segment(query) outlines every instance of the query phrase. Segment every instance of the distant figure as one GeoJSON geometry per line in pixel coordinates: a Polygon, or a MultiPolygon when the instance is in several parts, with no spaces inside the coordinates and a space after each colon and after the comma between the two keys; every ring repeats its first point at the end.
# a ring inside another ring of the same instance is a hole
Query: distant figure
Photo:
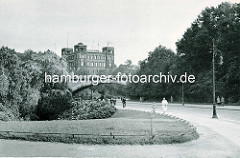
{"type": "Polygon", "coordinates": [[[155,114],[156,110],[155,105],[155,101],[152,106],[152,114],[155,114]]]}
{"type": "Polygon", "coordinates": [[[110,101],[111,105],[115,105],[115,101],[113,97],[111,97],[110,101]]]}
{"type": "Polygon", "coordinates": [[[173,103],[173,97],[171,95],[171,103],[173,103]]]}
{"type": "Polygon", "coordinates": [[[166,99],[164,98],[163,97],[162,103],[163,113],[165,114],[167,110],[167,107],[168,103],[166,99]]]}
{"type": "Polygon", "coordinates": [[[222,106],[224,106],[225,100],[223,96],[221,98],[221,102],[222,106]]]}
{"type": "Polygon", "coordinates": [[[217,103],[219,107],[221,103],[221,101],[219,95],[217,98],[217,103]]]}
{"type": "Polygon", "coordinates": [[[122,99],[123,108],[127,107],[126,106],[126,98],[124,96],[122,99]]]}
{"type": "Polygon", "coordinates": [[[102,102],[104,98],[104,97],[102,94],[101,97],[99,98],[102,102]]]}
{"type": "Polygon", "coordinates": [[[143,97],[140,97],[140,101],[142,104],[143,101],[143,97]]]}
{"type": "Polygon", "coordinates": [[[114,105],[116,105],[116,97],[114,97],[114,105]]]}

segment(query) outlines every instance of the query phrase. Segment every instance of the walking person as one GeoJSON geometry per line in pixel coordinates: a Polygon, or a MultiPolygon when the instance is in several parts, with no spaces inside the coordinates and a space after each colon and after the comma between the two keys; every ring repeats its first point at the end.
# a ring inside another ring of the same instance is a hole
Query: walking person
{"type": "Polygon", "coordinates": [[[163,114],[165,114],[167,110],[167,107],[168,103],[166,99],[164,98],[163,97],[162,104],[163,114]]]}
{"type": "Polygon", "coordinates": [[[219,95],[217,98],[217,105],[220,106],[221,102],[219,95]]]}
{"type": "Polygon", "coordinates": [[[111,97],[110,102],[113,107],[114,104],[114,99],[115,98],[111,97]]]}
{"type": "Polygon", "coordinates": [[[221,105],[224,106],[225,100],[223,96],[221,98],[221,105]]]}
{"type": "Polygon", "coordinates": [[[124,96],[122,99],[123,108],[127,107],[126,106],[126,98],[124,96]]]}

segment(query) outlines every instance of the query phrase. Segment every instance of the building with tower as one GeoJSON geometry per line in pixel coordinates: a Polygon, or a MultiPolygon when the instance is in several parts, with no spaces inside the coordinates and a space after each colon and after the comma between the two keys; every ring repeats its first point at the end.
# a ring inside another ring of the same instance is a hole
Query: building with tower
{"type": "Polygon", "coordinates": [[[76,45],[74,45],[74,48],[62,48],[61,52],[62,58],[63,56],[66,60],[70,71],[79,70],[83,70],[89,73],[90,74],[98,74],[103,70],[109,70],[113,68],[114,66],[114,47],[104,47],[102,48],[102,52],[98,50],[89,50],[87,49],[87,45],[84,45],[83,43],[79,43],[76,45]]]}

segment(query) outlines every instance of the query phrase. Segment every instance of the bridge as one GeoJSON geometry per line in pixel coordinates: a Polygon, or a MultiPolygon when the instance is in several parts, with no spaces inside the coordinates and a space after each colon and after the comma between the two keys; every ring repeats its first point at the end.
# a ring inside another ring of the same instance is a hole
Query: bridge
{"type": "Polygon", "coordinates": [[[127,85],[127,83],[122,81],[119,81],[115,79],[107,78],[109,79],[104,80],[104,82],[99,82],[101,81],[96,82],[96,80],[92,80],[92,79],[88,81],[83,81],[75,83],[73,82],[69,82],[68,84],[69,88],[73,91],[72,92],[73,95],[85,89],[93,86],[97,86],[103,84],[112,84],[127,85]]]}

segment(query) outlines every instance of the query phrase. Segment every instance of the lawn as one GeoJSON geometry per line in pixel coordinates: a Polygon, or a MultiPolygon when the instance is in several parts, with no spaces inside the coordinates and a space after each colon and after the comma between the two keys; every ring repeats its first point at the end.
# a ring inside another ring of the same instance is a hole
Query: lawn
{"type": "Polygon", "coordinates": [[[55,141],[69,143],[78,143],[101,144],[158,144],[179,143],[189,141],[198,138],[197,132],[188,124],[184,122],[174,118],[168,116],[157,114],[153,115],[149,113],[145,112],[126,110],[118,110],[111,118],[105,119],[79,120],[75,120],[71,121],[67,120],[43,121],[24,121],[20,122],[18,121],[0,122],[0,131],[30,132],[36,133],[35,134],[29,133],[0,132],[0,138],[13,139],[19,139],[41,141],[55,141]],[[63,133],[61,134],[40,134],[42,133],[63,133]],[[151,128],[151,119],[152,121],[152,131],[151,128]],[[84,135],[77,135],[82,134],[84,135]]]}

